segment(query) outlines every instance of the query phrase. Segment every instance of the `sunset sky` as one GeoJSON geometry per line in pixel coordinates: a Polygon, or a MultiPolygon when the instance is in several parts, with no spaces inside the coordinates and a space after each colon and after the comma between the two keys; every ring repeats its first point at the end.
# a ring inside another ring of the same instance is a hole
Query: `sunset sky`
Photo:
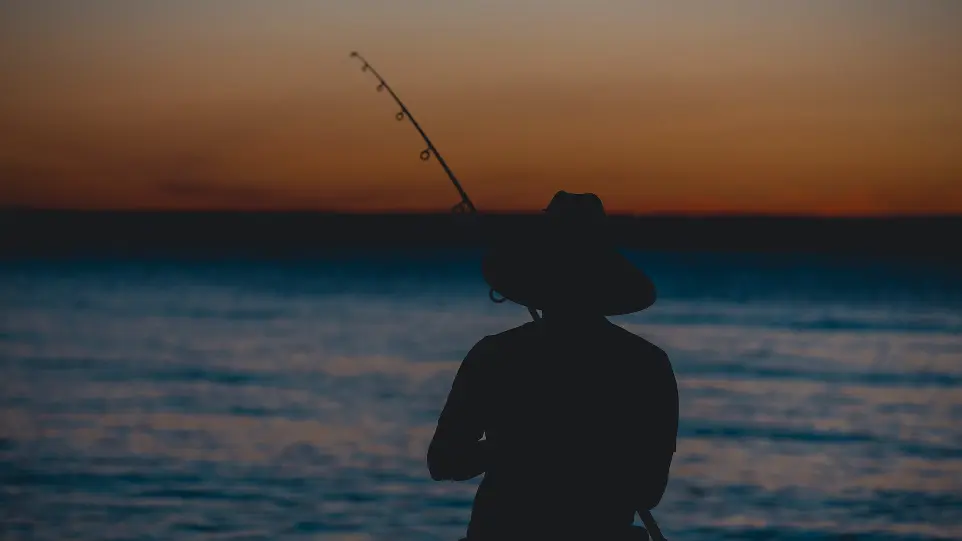
{"type": "Polygon", "coordinates": [[[962,2],[956,0],[654,1],[491,0],[483,2],[408,0],[0,0],[0,207],[315,209],[347,211],[444,210],[459,200],[438,164],[417,159],[424,145],[411,125],[393,120],[397,107],[348,54],[357,49],[385,76],[429,134],[481,210],[538,210],[559,189],[596,192],[612,212],[851,214],[962,213],[962,2]]]}

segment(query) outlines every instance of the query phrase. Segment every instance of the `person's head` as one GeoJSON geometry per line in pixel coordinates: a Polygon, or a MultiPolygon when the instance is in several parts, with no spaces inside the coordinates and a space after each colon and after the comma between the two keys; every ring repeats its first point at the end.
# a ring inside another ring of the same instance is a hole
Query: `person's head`
{"type": "Polygon", "coordinates": [[[612,241],[603,204],[596,194],[580,194],[558,191],[544,210],[543,220],[533,232],[522,232],[493,247],[484,258],[482,272],[491,288],[509,300],[528,307],[542,310],[546,313],[579,317],[621,315],[645,309],[655,302],[656,294],[651,280],[620,253],[612,241]]]}

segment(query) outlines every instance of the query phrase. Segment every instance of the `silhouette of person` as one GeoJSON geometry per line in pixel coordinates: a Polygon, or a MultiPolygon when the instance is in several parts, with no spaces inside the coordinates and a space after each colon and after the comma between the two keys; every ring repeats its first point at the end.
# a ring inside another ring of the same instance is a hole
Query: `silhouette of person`
{"type": "Polygon", "coordinates": [[[556,193],[534,230],[496,244],[484,257],[481,272],[492,289],[511,301],[543,312],[542,318],[498,334],[485,336],[471,348],[458,369],[426,455],[432,480],[466,480],[485,474],[476,494],[467,533],[467,540],[556,539],[611,540],[647,536],[644,529],[632,527],[635,512],[655,508],[666,488],[678,430],[678,386],[666,352],[609,321],[607,317],[640,311],[652,305],[657,295],[650,279],[617,251],[606,230],[606,215],[601,201],[595,194],[556,193]]]}

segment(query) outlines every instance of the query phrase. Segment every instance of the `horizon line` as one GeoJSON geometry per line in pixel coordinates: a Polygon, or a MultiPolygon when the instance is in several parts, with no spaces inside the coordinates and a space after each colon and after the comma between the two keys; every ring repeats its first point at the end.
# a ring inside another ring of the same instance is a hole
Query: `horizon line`
{"type": "MultiPolygon", "coordinates": [[[[242,208],[86,208],[12,205],[14,206],[0,206],[0,213],[70,214],[81,215],[109,214],[118,215],[194,215],[209,214],[232,215],[279,215],[308,214],[321,216],[360,217],[422,216],[426,217],[453,216],[459,215],[449,210],[423,210],[405,209],[337,210],[318,208],[260,209],[242,208]]],[[[962,219],[962,212],[948,213],[816,213],[788,213],[753,211],[718,211],[710,212],[688,211],[659,211],[635,212],[614,210],[607,213],[610,218],[681,218],[704,219],[735,218],[769,219],[866,220],[930,219],[962,219]]],[[[477,216],[535,216],[541,214],[541,210],[521,210],[487,209],[477,211],[477,216]]]]}

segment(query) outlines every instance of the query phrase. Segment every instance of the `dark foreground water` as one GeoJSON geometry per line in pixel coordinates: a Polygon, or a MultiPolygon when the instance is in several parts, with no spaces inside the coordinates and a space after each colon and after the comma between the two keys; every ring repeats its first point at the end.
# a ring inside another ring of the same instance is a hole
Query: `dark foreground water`
{"type": "MultiPolygon", "coordinates": [[[[473,254],[433,253],[405,259],[386,254],[313,262],[19,261],[0,265],[0,539],[215,539],[456,540],[463,534],[476,483],[434,483],[428,477],[423,456],[458,361],[478,338],[526,322],[528,315],[520,307],[490,303],[473,254]]],[[[661,287],[662,298],[650,311],[615,321],[661,345],[671,356],[680,382],[682,416],[678,453],[666,497],[655,513],[670,539],[962,539],[962,277],[958,268],[798,257],[639,255],[661,287]]]]}

